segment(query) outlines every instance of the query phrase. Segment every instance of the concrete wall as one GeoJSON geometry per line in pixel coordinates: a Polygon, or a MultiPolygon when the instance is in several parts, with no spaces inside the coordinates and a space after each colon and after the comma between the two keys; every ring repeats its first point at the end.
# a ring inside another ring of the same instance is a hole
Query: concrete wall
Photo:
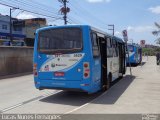
{"type": "Polygon", "coordinates": [[[0,76],[11,75],[21,73],[32,72],[33,55],[33,48],[21,47],[0,47],[0,76]]]}

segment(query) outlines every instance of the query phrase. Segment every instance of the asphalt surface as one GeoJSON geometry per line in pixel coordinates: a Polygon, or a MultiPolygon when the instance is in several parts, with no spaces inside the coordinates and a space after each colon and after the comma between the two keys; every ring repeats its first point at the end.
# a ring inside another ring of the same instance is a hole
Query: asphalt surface
{"type": "Polygon", "coordinates": [[[144,62],[139,66],[132,68],[132,77],[128,70],[127,73],[122,80],[119,81],[111,87],[111,89],[104,93],[100,92],[90,95],[84,93],[76,92],[69,92],[57,90],[46,90],[40,91],[35,89],[33,81],[33,75],[29,75],[18,77],[4,79],[0,80],[0,113],[21,113],[19,114],[28,113],[34,113],[40,114],[38,113],[49,114],[80,114],[78,113],[85,114],[127,114],[160,113],[160,66],[156,65],[155,57],[149,57],[148,60],[144,57],[144,62]]]}

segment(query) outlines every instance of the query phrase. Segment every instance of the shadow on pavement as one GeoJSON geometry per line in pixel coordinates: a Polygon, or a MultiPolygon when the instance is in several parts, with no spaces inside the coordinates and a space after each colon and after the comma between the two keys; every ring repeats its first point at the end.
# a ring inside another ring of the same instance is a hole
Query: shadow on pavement
{"type": "Polygon", "coordinates": [[[147,63],[145,62],[141,62],[143,63],[139,64],[139,66],[143,66],[147,63]]]}
{"type": "Polygon", "coordinates": [[[133,81],[135,78],[135,76],[126,75],[123,79],[120,80],[115,84],[102,96],[98,98],[99,99],[92,102],[94,104],[114,104],[127,89],[133,81]]]}
{"type": "MultiPolygon", "coordinates": [[[[75,106],[80,106],[91,101],[99,96],[103,94],[103,92],[98,92],[94,94],[90,94],[90,95],[86,93],[80,92],[73,92],[67,91],[63,91],[58,93],[57,93],[48,97],[41,99],[40,102],[52,103],[68,105],[75,106]]],[[[123,93],[125,91],[135,78],[134,76],[128,76],[130,75],[124,77],[124,78],[113,83],[112,87],[105,93],[106,94],[97,99],[99,99],[99,101],[95,102],[95,101],[91,103],[98,104],[114,104],[123,93]]]]}
{"type": "Polygon", "coordinates": [[[63,91],[61,92],[60,92],[45,98],[40,100],[41,102],[61,104],[75,106],[80,106],[92,100],[102,94],[102,92],[98,92],[94,94],[90,94],[90,95],[86,93],[82,92],[75,92],[67,91],[63,91]]]}
{"type": "Polygon", "coordinates": [[[140,63],[142,64],[137,64],[131,63],[130,65],[128,64],[127,63],[127,67],[130,67],[131,64],[131,67],[134,67],[143,66],[147,63],[145,62],[140,63]]]}

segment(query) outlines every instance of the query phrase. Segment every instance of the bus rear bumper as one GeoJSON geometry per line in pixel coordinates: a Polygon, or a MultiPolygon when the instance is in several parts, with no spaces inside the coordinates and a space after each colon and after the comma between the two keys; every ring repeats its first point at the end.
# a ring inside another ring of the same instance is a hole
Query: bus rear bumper
{"type": "Polygon", "coordinates": [[[68,81],[52,80],[41,80],[37,79],[39,80],[35,80],[35,87],[40,90],[47,89],[55,89],[62,90],[77,91],[84,92],[93,93],[97,91],[99,90],[95,90],[92,86],[91,82],[87,82],[86,80],[82,81],[84,80],[78,81],[68,81]]]}

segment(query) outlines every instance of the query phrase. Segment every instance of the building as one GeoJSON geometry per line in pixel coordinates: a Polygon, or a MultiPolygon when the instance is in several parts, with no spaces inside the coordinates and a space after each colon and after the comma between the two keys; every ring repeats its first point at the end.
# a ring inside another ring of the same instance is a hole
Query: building
{"type": "MultiPolygon", "coordinates": [[[[3,44],[5,40],[6,41],[9,41],[10,39],[10,16],[6,15],[1,15],[0,13],[0,44],[3,44]]],[[[23,25],[17,25],[13,23],[16,21],[18,21],[18,19],[14,18],[12,18],[12,23],[13,21],[12,28],[12,39],[15,40],[24,40],[26,37],[23,27],[20,27],[23,25]]]]}
{"type": "Polygon", "coordinates": [[[36,29],[47,26],[47,24],[45,23],[47,23],[45,18],[35,18],[31,19],[27,19],[23,20],[25,22],[25,26],[24,30],[26,35],[25,41],[28,46],[33,46],[34,45],[34,41],[36,29]]]}
{"type": "MultiPolygon", "coordinates": [[[[25,20],[20,19],[12,18],[12,35],[13,43],[17,41],[25,41],[26,45],[29,46],[33,46],[34,44],[35,33],[36,29],[37,29],[41,27],[47,26],[46,21],[46,19],[44,18],[40,18],[24,19],[25,20]]],[[[0,13],[0,45],[3,45],[4,43],[5,42],[10,41],[10,16],[6,15],[1,15],[0,13]]]]}

